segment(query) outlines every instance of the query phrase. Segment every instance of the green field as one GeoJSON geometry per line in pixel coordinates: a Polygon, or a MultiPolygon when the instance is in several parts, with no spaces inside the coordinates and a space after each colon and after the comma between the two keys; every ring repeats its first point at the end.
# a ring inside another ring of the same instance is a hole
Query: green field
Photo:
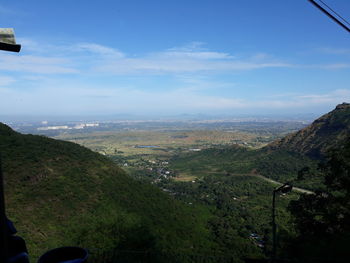
{"type": "Polygon", "coordinates": [[[154,155],[155,151],[164,154],[178,150],[188,151],[197,148],[208,148],[214,145],[227,145],[232,144],[245,145],[251,147],[260,147],[266,144],[267,141],[270,141],[276,137],[268,136],[262,137],[257,134],[242,132],[214,131],[201,130],[199,131],[186,131],[182,132],[174,131],[149,131],[105,132],[98,132],[86,134],[60,135],[54,138],[66,140],[77,143],[104,154],[112,155],[118,153],[124,156],[128,156],[136,154],[145,154],[154,155]],[[155,148],[136,148],[140,145],[145,145],[158,146],[155,148]]]}
{"type": "MultiPolygon", "coordinates": [[[[196,154],[211,148],[220,147],[228,147],[234,145],[243,146],[250,149],[255,149],[260,148],[277,138],[282,136],[285,132],[290,130],[290,127],[280,130],[281,134],[276,134],[275,127],[269,131],[268,125],[262,130],[255,130],[247,131],[219,129],[215,130],[180,130],[165,126],[164,127],[155,129],[135,130],[101,131],[75,134],[63,133],[54,138],[77,143],[97,152],[110,157],[116,162],[131,173],[135,173],[136,170],[154,169],[165,166],[160,164],[167,161],[169,164],[174,157],[181,156],[193,153],[196,154]]],[[[177,180],[190,181],[197,175],[187,170],[182,170],[177,172],[177,180]]],[[[207,170],[209,174],[209,170],[215,174],[217,168],[211,168],[207,170]]]]}

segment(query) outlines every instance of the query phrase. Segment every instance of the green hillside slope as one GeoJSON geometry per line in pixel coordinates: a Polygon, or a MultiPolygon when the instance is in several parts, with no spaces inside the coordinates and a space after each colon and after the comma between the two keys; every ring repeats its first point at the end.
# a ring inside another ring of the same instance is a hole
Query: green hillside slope
{"type": "Polygon", "coordinates": [[[316,120],[309,126],[295,133],[293,133],[275,142],[271,143],[268,147],[272,149],[281,149],[301,153],[317,159],[323,158],[328,150],[332,148],[339,148],[339,146],[343,145],[350,133],[350,103],[344,103],[336,106],[334,110],[324,115],[316,120]]]}
{"type": "Polygon", "coordinates": [[[211,246],[208,240],[205,219],[199,219],[200,211],[176,201],[155,187],[137,182],[128,176],[110,160],[79,145],[67,142],[55,140],[40,136],[23,135],[13,131],[5,125],[0,124],[0,143],[5,181],[6,203],[8,217],[13,220],[21,235],[26,239],[30,254],[35,257],[41,254],[48,249],[64,245],[80,245],[98,252],[107,251],[116,248],[123,250],[146,251],[154,251],[159,254],[206,250],[210,252],[211,246]]]}
{"type": "MultiPolygon", "coordinates": [[[[200,152],[191,153],[173,158],[171,163],[171,167],[179,176],[184,175],[197,177],[201,178],[210,175],[222,175],[226,174],[239,175],[255,175],[259,174],[275,180],[283,182],[289,180],[296,179],[299,170],[306,166],[312,167],[316,167],[316,162],[304,155],[297,153],[279,149],[273,150],[266,148],[255,150],[233,145],[229,147],[214,148],[203,150],[200,152]]],[[[319,180],[307,182],[296,182],[296,185],[312,189],[316,183],[317,186],[319,180]]]]}
{"type": "MultiPolygon", "coordinates": [[[[227,147],[223,147],[207,149],[203,151],[175,157],[172,161],[172,168],[180,175],[199,177],[215,174],[246,174],[257,173],[282,182],[296,178],[299,170],[307,166],[311,168],[316,168],[317,161],[324,158],[329,150],[340,148],[349,137],[350,131],[350,104],[344,103],[339,105],[332,111],[324,115],[305,128],[297,132],[291,134],[260,149],[254,150],[234,145],[227,147]]],[[[321,178],[315,177],[301,182],[296,182],[297,185],[311,189],[317,188],[320,184],[321,178]]]]}

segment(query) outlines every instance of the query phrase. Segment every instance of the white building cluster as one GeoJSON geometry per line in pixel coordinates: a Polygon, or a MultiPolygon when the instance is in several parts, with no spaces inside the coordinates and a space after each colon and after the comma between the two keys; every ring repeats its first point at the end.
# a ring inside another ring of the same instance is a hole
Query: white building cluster
{"type": "MultiPolygon", "coordinates": [[[[44,131],[47,130],[60,130],[77,129],[81,129],[93,127],[98,127],[99,125],[99,123],[84,123],[82,124],[76,124],[75,126],[71,127],[67,125],[55,126],[50,126],[40,127],[36,129],[38,130],[44,131]]],[[[47,125],[47,122],[46,123],[47,125]]]]}

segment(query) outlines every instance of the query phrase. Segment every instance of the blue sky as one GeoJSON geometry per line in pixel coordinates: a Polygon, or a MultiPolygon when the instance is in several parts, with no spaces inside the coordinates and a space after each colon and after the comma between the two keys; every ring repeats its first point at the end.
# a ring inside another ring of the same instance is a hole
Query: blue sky
{"type": "MultiPolygon", "coordinates": [[[[29,1],[5,0],[0,2],[0,27],[11,27],[15,29],[17,42],[23,45],[20,54],[0,52],[0,115],[75,115],[146,114],[159,115],[191,113],[222,114],[284,114],[309,113],[322,114],[334,108],[336,104],[350,101],[350,35],[305,0],[250,0],[161,0],[88,1],[72,0],[49,1],[37,0],[29,1]]],[[[345,17],[350,20],[350,0],[327,0],[326,2],[345,17]]]]}

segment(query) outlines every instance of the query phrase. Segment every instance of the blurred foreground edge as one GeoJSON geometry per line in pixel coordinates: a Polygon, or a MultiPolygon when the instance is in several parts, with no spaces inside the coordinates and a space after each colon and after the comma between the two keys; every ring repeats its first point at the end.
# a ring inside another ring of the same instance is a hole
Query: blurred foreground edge
{"type": "Polygon", "coordinates": [[[16,43],[15,39],[14,30],[11,28],[0,28],[0,50],[14,52],[20,52],[21,48],[21,45],[17,44],[16,43]]]}
{"type": "Polygon", "coordinates": [[[83,248],[77,247],[59,247],[61,248],[56,248],[48,251],[39,258],[38,263],[83,263],[87,262],[88,255],[89,255],[87,250],[83,248]]]}

